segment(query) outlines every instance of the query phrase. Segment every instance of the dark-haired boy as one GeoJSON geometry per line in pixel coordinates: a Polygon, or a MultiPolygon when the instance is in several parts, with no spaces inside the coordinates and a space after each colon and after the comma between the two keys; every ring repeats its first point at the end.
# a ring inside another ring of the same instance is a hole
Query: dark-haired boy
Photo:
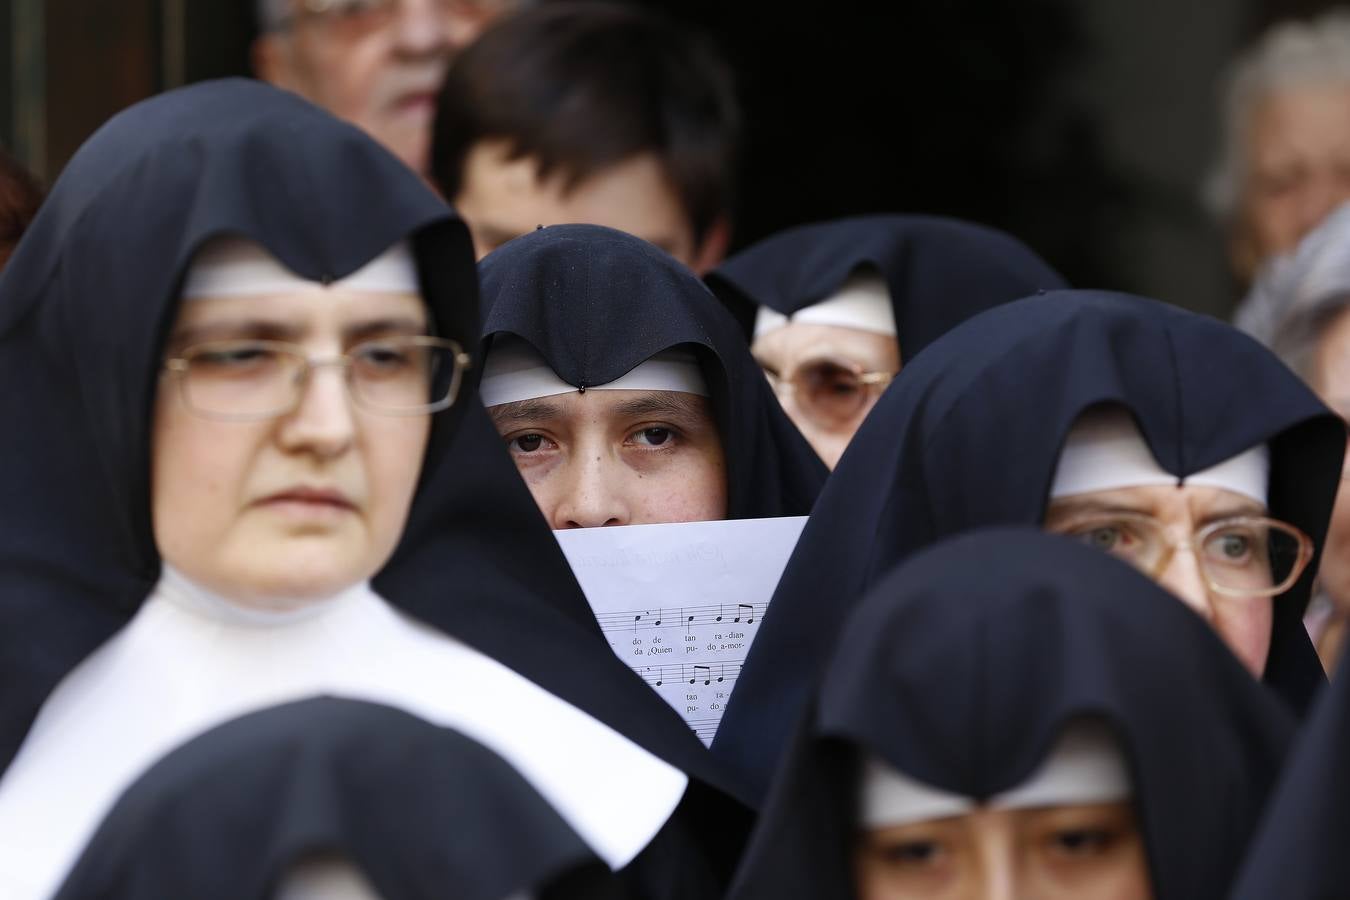
{"type": "Polygon", "coordinates": [[[493,25],[454,62],[438,98],[431,159],[432,178],[470,225],[479,257],[512,238],[542,225],[582,222],[616,227],[653,242],[701,274],[721,260],[727,247],[740,119],[728,66],[704,40],[651,13],[606,2],[532,6],[493,25]]]}

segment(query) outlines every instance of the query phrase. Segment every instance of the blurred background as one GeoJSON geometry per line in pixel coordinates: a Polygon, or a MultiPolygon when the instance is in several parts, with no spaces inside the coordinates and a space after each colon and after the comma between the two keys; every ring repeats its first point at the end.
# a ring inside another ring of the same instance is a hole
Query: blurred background
{"type": "MultiPolygon", "coordinates": [[[[1218,0],[1184,3],[1151,0],[952,0],[939,4],[880,4],[835,0],[800,16],[779,3],[643,0],[714,35],[737,70],[749,128],[733,248],[790,225],[848,214],[885,211],[943,213],[1003,227],[1028,242],[1077,285],[1134,291],[1225,317],[1236,301],[1219,232],[1201,205],[1199,187],[1218,147],[1218,78],[1232,56],[1275,20],[1318,13],[1335,5],[1311,0],[1218,0]]],[[[0,0],[0,141],[49,184],[79,144],[113,112],[155,92],[204,78],[249,74],[248,47],[255,32],[251,0],[0,0]]]]}

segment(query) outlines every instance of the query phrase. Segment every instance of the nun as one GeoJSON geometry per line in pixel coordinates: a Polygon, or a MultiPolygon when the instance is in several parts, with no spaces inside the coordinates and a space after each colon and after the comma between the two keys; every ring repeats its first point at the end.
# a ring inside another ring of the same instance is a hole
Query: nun
{"type": "Polygon", "coordinates": [[[554,529],[802,515],[809,513],[826,471],[774,400],[729,315],[692,272],[655,246],[625,233],[591,224],[546,227],[508,243],[480,262],[487,348],[481,398],[546,519],[554,529]]]}
{"type": "Polygon", "coordinates": [[[73,157],[0,281],[0,373],[13,426],[0,435],[0,684],[0,896],[50,897],[122,790],[166,752],[231,717],[320,693],[391,705],[476,739],[512,764],[610,868],[623,871],[642,897],[702,895],[728,871],[746,815],[719,769],[681,719],[615,657],[476,397],[477,286],[468,229],[411,173],[365,135],[291,95],[248,80],[202,83],[146,101],[114,117],[73,157]]]}
{"type": "Polygon", "coordinates": [[[904,215],[873,215],[799,226],[772,236],[735,255],[706,277],[708,283],[743,325],[754,353],[787,413],[831,469],[884,388],[919,350],[965,319],[995,305],[1046,290],[1068,287],[1060,276],[1023,243],[997,230],[950,218],[904,215]]]}
{"type": "Polygon", "coordinates": [[[1072,541],[1028,529],[1002,528],[965,534],[925,550],[880,580],[852,613],[808,703],[730,896],[736,900],[792,896],[828,900],[1012,900],[1217,900],[1226,896],[1294,731],[1293,715],[1250,677],[1202,619],[1127,565],[1072,541]]]}
{"type": "Polygon", "coordinates": [[[1041,525],[1125,558],[1168,588],[1212,625],[1241,662],[1301,713],[1325,679],[1302,622],[1339,479],[1345,427],[1269,350],[1223,323],[1143,298],[1103,292],[1063,291],[1018,300],[976,316],[931,345],[881,399],[834,471],[785,570],[712,748],[749,779],[776,755],[802,703],[811,674],[828,652],[847,611],[891,566],[937,539],[979,527],[1003,524],[1041,525]]]}
{"type": "Polygon", "coordinates": [[[361,701],[320,696],[250,713],[197,736],[163,758],[126,791],[95,834],[56,900],[159,900],[176,897],[203,900],[487,900],[601,900],[624,897],[617,879],[534,788],[498,755],[453,729],[437,727],[400,709],[361,701]]]}

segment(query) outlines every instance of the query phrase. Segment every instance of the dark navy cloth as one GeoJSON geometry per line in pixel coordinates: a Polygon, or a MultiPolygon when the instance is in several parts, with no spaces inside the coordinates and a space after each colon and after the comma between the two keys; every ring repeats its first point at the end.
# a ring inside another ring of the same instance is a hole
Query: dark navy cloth
{"type": "MultiPolygon", "coordinates": [[[[1060,450],[1075,420],[1092,406],[1113,402],[1131,411],[1161,468],[1183,478],[1264,442],[1270,445],[1269,511],[1310,534],[1320,554],[1339,480],[1345,427],[1268,349],[1223,323],[1144,298],[1104,292],[1062,291],[1016,301],[978,315],[937,341],[905,368],[874,407],[827,483],[772,600],[712,748],[747,782],[763,787],[842,621],[867,589],[895,564],[933,541],[981,526],[1042,523],[1060,450]]],[[[1304,710],[1325,677],[1301,621],[1316,571],[1317,556],[1298,584],[1274,601],[1274,628],[1265,680],[1297,710],[1304,710]]]]}
{"type": "MultiPolygon", "coordinates": [[[[1291,741],[1296,721],[1286,706],[1256,683],[1202,618],[1131,566],[1073,540],[1029,529],[1001,528],[960,535],[916,555],[873,585],[848,619],[818,682],[810,692],[786,758],[729,897],[739,900],[804,897],[822,900],[852,899],[860,765],[869,754],[928,786],[981,801],[1015,787],[1035,772],[1068,724],[1086,719],[1104,723],[1118,740],[1132,780],[1134,809],[1157,900],[1215,900],[1225,897],[1291,741]]],[[[1260,896],[1293,896],[1281,889],[1260,896]]]]}
{"type": "Polygon", "coordinates": [[[831,297],[859,267],[872,267],[883,275],[890,293],[902,363],[907,364],[916,353],[966,319],[991,307],[1043,291],[1067,288],[1065,280],[1029,248],[1011,236],[991,228],[951,218],[914,215],[870,215],[804,225],[775,234],[734,255],[707,276],[708,283],[738,319],[747,337],[752,337],[757,308],[763,305],[787,316],[831,297]]]}
{"type": "Polygon", "coordinates": [[[366,702],[325,697],[298,701],[244,716],[207,731],[166,756],[126,790],[89,843],[56,900],[161,900],[175,896],[203,900],[269,900],[294,866],[317,858],[338,859],[363,874],[383,900],[441,900],[449,891],[462,900],[500,900],[527,891],[543,900],[619,900],[620,882],[524,778],[495,753],[456,731],[435,726],[401,710],[366,702]]]}

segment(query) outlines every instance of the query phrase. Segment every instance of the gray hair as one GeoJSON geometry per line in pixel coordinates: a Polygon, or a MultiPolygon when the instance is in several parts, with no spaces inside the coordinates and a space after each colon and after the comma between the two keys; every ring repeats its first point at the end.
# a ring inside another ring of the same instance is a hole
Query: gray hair
{"type": "Polygon", "coordinates": [[[284,25],[290,13],[290,0],[256,0],[256,7],[257,21],[261,31],[268,32],[280,30],[284,25]]]}
{"type": "Polygon", "coordinates": [[[1314,379],[1316,354],[1322,333],[1343,311],[1350,310],[1350,202],[1338,208],[1302,240],[1295,251],[1275,258],[1263,266],[1235,318],[1235,324],[1267,345],[1292,369],[1310,384],[1314,379]]]}
{"type": "Polygon", "coordinates": [[[1246,172],[1246,130],[1255,107],[1268,93],[1294,85],[1342,81],[1350,83],[1350,11],[1336,10],[1311,20],[1282,23],[1269,29],[1253,47],[1236,59],[1227,72],[1223,82],[1223,136],[1219,159],[1204,183],[1203,198],[1206,206],[1221,222],[1230,222],[1237,209],[1246,172]]]}

